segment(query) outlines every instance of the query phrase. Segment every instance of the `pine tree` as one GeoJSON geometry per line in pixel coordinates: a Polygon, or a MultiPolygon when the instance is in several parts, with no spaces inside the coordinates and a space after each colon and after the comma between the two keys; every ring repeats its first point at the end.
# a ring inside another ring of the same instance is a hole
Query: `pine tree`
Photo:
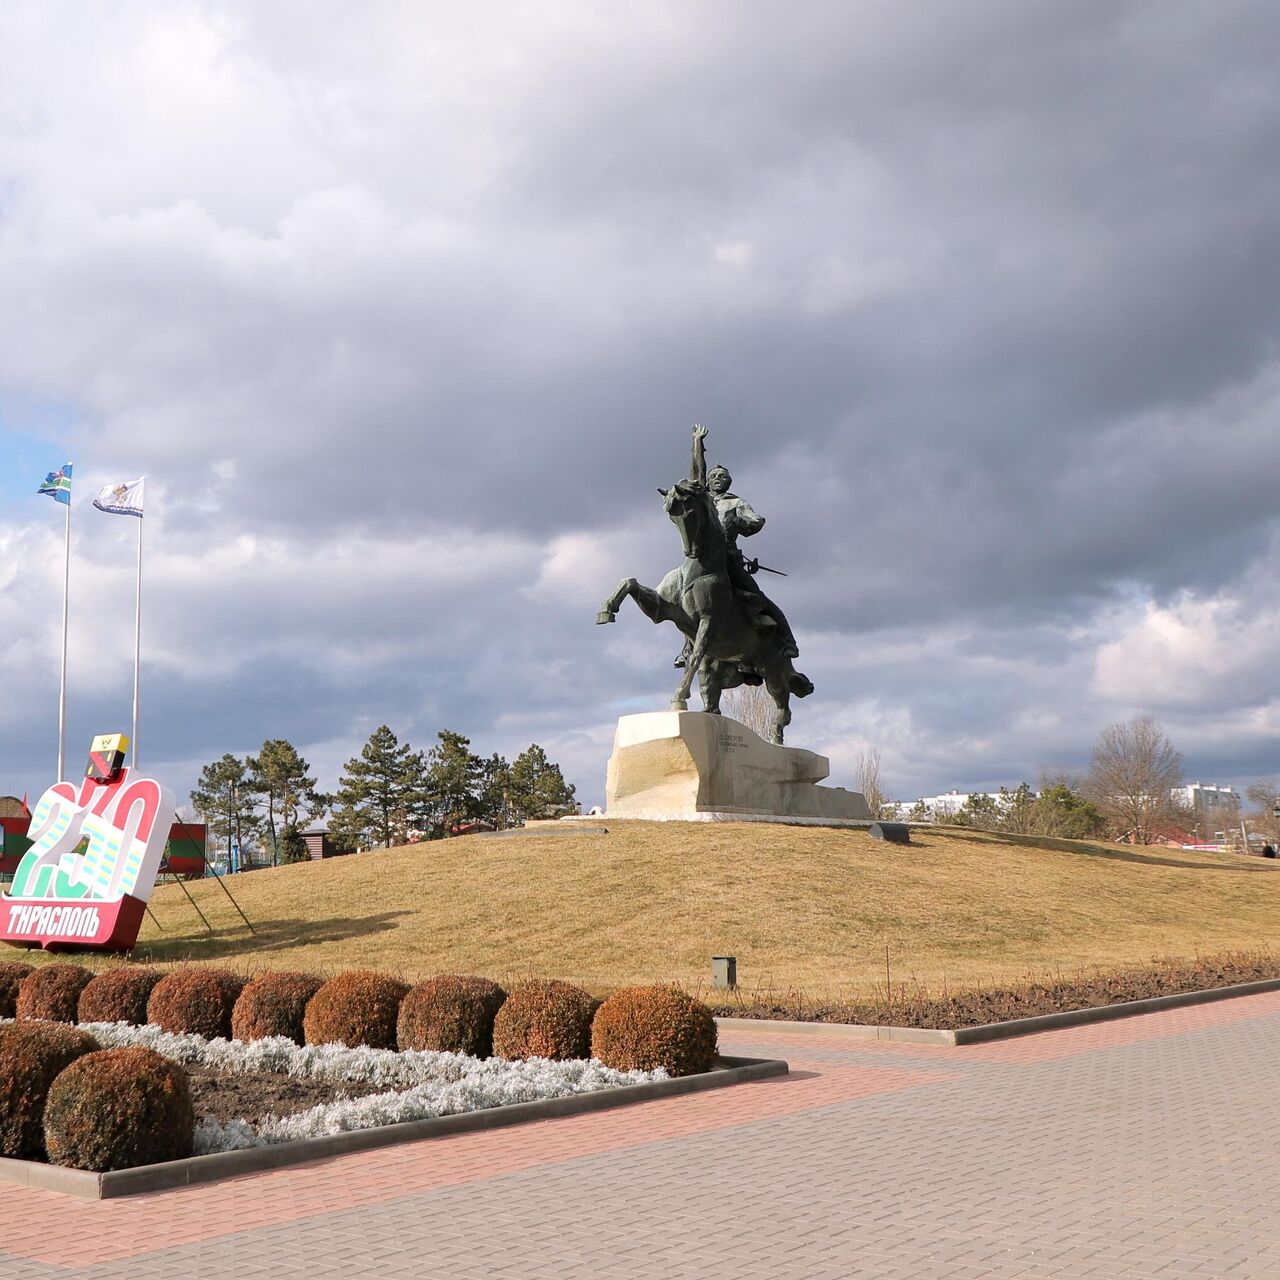
{"type": "Polygon", "coordinates": [[[486,763],[470,751],[470,741],[465,735],[445,729],[438,732],[438,744],[432,748],[423,761],[422,785],[416,808],[421,825],[425,825],[432,839],[448,835],[451,828],[479,816],[481,811],[480,794],[486,763]]]}
{"type": "Polygon", "coordinates": [[[273,864],[279,860],[279,827],[292,825],[320,814],[328,807],[329,797],[318,791],[316,780],[310,776],[310,767],[287,739],[266,740],[259,754],[247,760],[248,772],[247,786],[265,810],[273,864]]]}
{"type": "Polygon", "coordinates": [[[280,834],[279,851],[279,861],[281,865],[309,860],[310,854],[305,840],[297,823],[289,823],[283,827],[280,834]]]}
{"type": "Polygon", "coordinates": [[[332,825],[335,836],[354,845],[390,847],[407,839],[410,812],[421,788],[422,757],[412,751],[408,743],[402,743],[388,726],[382,725],[372,733],[358,757],[350,759],[344,767],[336,794],[332,825]]]}
{"type": "Polygon", "coordinates": [[[510,774],[511,808],[522,819],[556,816],[573,808],[576,787],[566,782],[558,765],[549,761],[544,749],[536,743],[526,748],[511,765],[510,774]]]}
{"type": "Polygon", "coordinates": [[[971,793],[952,819],[954,825],[993,831],[999,828],[1001,816],[999,807],[995,799],[984,793],[971,793]]]}
{"type": "Polygon", "coordinates": [[[1071,781],[1062,776],[1042,778],[1040,790],[1034,804],[1032,829],[1035,835],[1082,839],[1102,835],[1106,829],[1106,821],[1093,804],[1083,798],[1071,781]]]}
{"type": "Polygon", "coordinates": [[[203,767],[198,781],[190,796],[193,806],[207,826],[211,844],[225,846],[230,838],[245,852],[248,843],[257,837],[261,824],[253,809],[254,796],[247,784],[247,763],[228,753],[203,767]]]}
{"type": "Polygon", "coordinates": [[[509,763],[496,752],[482,763],[477,795],[477,815],[500,830],[512,826],[511,785],[511,772],[509,763]]]}
{"type": "Polygon", "coordinates": [[[999,830],[1012,834],[1025,835],[1033,833],[1035,828],[1035,794],[1024,780],[1012,793],[1004,787],[1000,787],[1000,798],[998,805],[1000,812],[999,830]]]}

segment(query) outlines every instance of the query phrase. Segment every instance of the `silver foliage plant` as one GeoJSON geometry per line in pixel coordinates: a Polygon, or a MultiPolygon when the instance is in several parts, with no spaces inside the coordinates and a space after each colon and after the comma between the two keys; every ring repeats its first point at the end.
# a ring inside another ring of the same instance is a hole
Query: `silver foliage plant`
{"type": "Polygon", "coordinates": [[[616,1071],[594,1060],[553,1061],[539,1058],[511,1061],[495,1058],[484,1060],[453,1053],[349,1048],[340,1044],[300,1047],[282,1036],[247,1042],[166,1033],[155,1025],[137,1026],[125,1023],[92,1023],[81,1026],[105,1048],[141,1045],[182,1064],[207,1066],[228,1073],[268,1071],[300,1078],[366,1083],[385,1087],[385,1092],[358,1098],[341,1098],[289,1117],[270,1116],[255,1126],[241,1119],[223,1124],[206,1116],[197,1123],[194,1148],[196,1155],[242,1149],[543,1099],[668,1079],[666,1071],[616,1071]]]}

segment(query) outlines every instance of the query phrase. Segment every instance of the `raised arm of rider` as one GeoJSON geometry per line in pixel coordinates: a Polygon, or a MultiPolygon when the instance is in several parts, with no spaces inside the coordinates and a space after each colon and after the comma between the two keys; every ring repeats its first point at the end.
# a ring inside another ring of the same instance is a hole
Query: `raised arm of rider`
{"type": "Polygon", "coordinates": [[[706,485],[705,437],[708,433],[708,429],[696,423],[692,429],[693,439],[690,478],[691,482],[706,485]]]}

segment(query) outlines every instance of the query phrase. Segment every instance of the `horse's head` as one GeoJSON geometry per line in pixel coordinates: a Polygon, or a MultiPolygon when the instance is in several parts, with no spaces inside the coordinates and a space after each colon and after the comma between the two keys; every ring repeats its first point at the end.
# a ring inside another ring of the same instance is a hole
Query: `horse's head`
{"type": "Polygon", "coordinates": [[[669,490],[657,489],[663,498],[664,509],[681,534],[686,557],[700,557],[706,549],[707,531],[713,534],[721,529],[706,486],[696,481],[681,478],[669,490]]]}

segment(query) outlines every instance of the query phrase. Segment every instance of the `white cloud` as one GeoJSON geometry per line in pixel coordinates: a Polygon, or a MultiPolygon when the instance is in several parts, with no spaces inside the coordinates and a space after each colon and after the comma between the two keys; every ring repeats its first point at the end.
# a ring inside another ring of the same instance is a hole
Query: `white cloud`
{"type": "MultiPolygon", "coordinates": [[[[1186,750],[1239,777],[1264,766],[1277,745],[1270,689],[1277,577],[1266,561],[1279,469],[1280,208],[1268,22],[1246,7],[1213,19],[1141,4],[1082,25],[1072,7],[992,2],[960,16],[872,0],[744,23],[732,6],[649,5],[622,14],[575,2],[536,6],[146,3],[96,9],[56,1],[0,14],[0,448],[57,434],[57,461],[74,453],[79,491],[122,476],[149,475],[144,724],[176,768],[282,734],[339,763],[383,719],[422,746],[446,723],[490,750],[553,742],[596,789],[615,715],[669,699],[677,637],[628,606],[612,628],[592,625],[599,603],[625,573],[656,585],[679,551],[652,491],[685,471],[690,421],[712,427],[711,449],[770,522],[753,549],[792,576],[776,584],[819,692],[797,705],[791,738],[830,752],[839,770],[860,740],[881,746],[887,779],[904,792],[1020,780],[1040,764],[1078,761],[1100,726],[1133,708],[1167,714],[1186,750]],[[1158,33],[1162,57],[1134,59],[1158,33]]],[[[60,531],[17,508],[0,513],[0,788],[23,785],[28,757],[43,755],[56,683],[60,531]]],[[[72,647],[73,733],[93,731],[128,705],[132,598],[130,529],[77,515],[72,647]]]]}

